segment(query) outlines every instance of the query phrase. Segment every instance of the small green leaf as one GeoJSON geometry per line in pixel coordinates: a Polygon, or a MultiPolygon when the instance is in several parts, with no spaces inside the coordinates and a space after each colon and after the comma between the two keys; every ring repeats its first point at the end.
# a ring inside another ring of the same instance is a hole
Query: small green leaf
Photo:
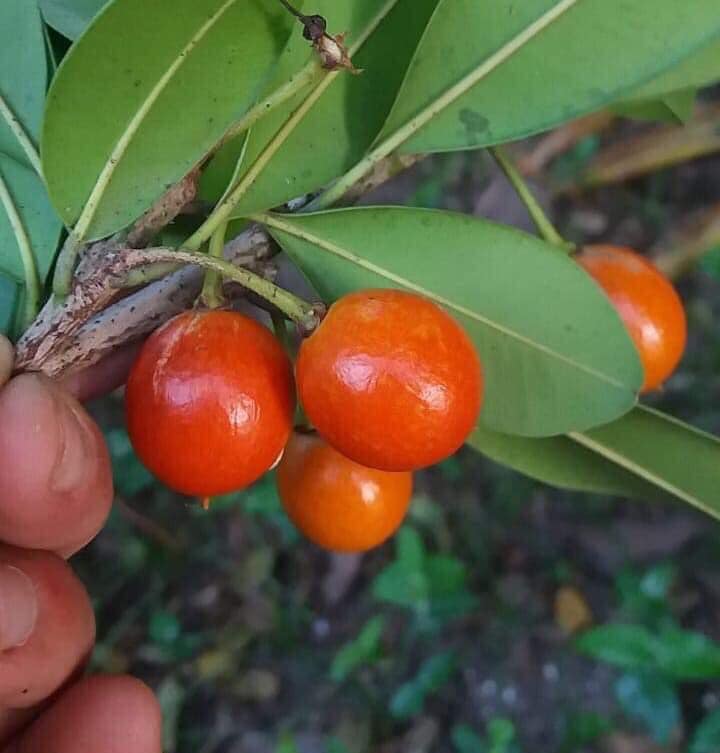
{"type": "Polygon", "coordinates": [[[78,234],[89,239],[106,236],[132,222],[171,184],[185,175],[232,124],[254,103],[291,31],[299,31],[292,17],[279,4],[255,0],[114,0],[73,46],[61,65],[50,90],[43,131],[43,167],[53,204],[67,224],[79,223],[78,234]]]}
{"type": "Polygon", "coordinates": [[[464,724],[454,725],[451,731],[451,739],[456,753],[487,753],[487,747],[479,735],[468,725],[464,724]]]}
{"type": "Polygon", "coordinates": [[[384,618],[380,616],[375,616],[366,623],[356,638],[341,648],[336,655],[333,661],[330,672],[332,679],[337,682],[342,682],[357,669],[374,661],[378,655],[382,633],[384,626],[384,618]]]}
{"type": "Polygon", "coordinates": [[[559,753],[577,753],[589,746],[612,730],[612,723],[606,718],[594,712],[587,712],[581,711],[569,714],[565,722],[565,727],[559,753]]]}
{"type": "Polygon", "coordinates": [[[40,9],[47,24],[68,39],[75,40],[82,34],[91,21],[110,0],[40,0],[40,9]]]}
{"type": "Polygon", "coordinates": [[[720,645],[702,634],[673,627],[665,627],[656,637],[654,643],[655,662],[659,671],[680,681],[706,680],[720,678],[720,645]]]}
{"type": "Polygon", "coordinates": [[[720,709],[715,709],[706,716],[695,730],[692,736],[687,753],[716,753],[720,748],[720,709]]]}
{"type": "Polygon", "coordinates": [[[446,212],[396,207],[344,209],[301,216],[258,216],[328,302],[359,288],[386,287],[403,288],[426,296],[448,309],[460,322],[477,347],[485,378],[485,397],[480,419],[483,425],[507,433],[537,436],[592,426],[614,419],[633,407],[643,374],[637,354],[624,326],[606,297],[578,265],[551,245],[513,229],[463,215],[446,212]]]}
{"type": "Polygon", "coordinates": [[[182,633],[182,626],[175,615],[166,611],[159,610],[154,612],[151,616],[148,629],[149,637],[153,642],[165,647],[170,646],[178,640],[182,633]]]}
{"type": "Polygon", "coordinates": [[[690,681],[714,679],[720,677],[720,645],[700,633],[665,626],[658,632],[651,632],[643,626],[614,624],[597,627],[585,633],[576,640],[576,647],[580,652],[599,660],[632,670],[640,669],[651,670],[678,681],[690,681]]]}
{"type": "Polygon", "coordinates": [[[423,663],[414,679],[398,688],[390,702],[390,712],[396,719],[407,719],[422,711],[427,696],[436,692],[446,684],[457,669],[457,662],[454,652],[449,651],[434,655],[423,663]]]}
{"type": "Polygon", "coordinates": [[[631,625],[611,624],[597,627],[586,632],[577,639],[575,645],[580,652],[595,659],[619,666],[626,669],[640,669],[655,668],[655,643],[654,636],[644,627],[637,625],[631,625]]]}
{"type": "Polygon", "coordinates": [[[674,684],[656,674],[626,674],[616,682],[615,693],[622,709],[628,717],[641,723],[651,734],[660,745],[668,743],[673,732],[681,722],[680,702],[674,684]]]}

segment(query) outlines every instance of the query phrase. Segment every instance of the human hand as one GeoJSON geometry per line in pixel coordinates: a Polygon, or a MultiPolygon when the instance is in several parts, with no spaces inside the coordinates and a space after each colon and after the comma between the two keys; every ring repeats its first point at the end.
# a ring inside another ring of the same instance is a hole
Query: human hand
{"type": "Polygon", "coordinates": [[[95,639],[95,623],[88,595],[64,560],[94,538],[105,521],[113,498],[110,461],[100,432],[73,395],[83,398],[106,391],[123,378],[129,356],[125,354],[60,386],[39,375],[22,375],[10,380],[13,348],[0,335],[0,751],[12,753],[160,753],[160,711],[156,700],[147,686],[129,677],[109,676],[80,677],[95,639]]]}

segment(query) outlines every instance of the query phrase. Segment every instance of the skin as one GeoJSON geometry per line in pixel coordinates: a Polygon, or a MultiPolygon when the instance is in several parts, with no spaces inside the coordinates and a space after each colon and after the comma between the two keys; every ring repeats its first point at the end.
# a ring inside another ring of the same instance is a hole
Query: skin
{"type": "MultiPolygon", "coordinates": [[[[34,374],[9,379],[12,363],[12,347],[0,336],[0,566],[0,752],[5,753],[146,753],[161,753],[159,706],[148,688],[130,677],[80,677],[94,641],[95,624],[88,596],[65,559],[96,535],[108,514],[112,497],[110,462],[100,433],[75,397],[59,385],[34,374]]],[[[100,394],[123,381],[125,364],[121,353],[116,359],[72,381],[76,394],[100,394]]]]}
{"type": "Polygon", "coordinates": [[[288,515],[302,533],[320,547],[339,552],[361,552],[379,546],[397,530],[406,515],[412,492],[412,474],[408,472],[389,472],[365,467],[348,459],[335,450],[316,434],[295,432],[290,440],[277,470],[277,481],[280,497],[288,515]]]}
{"type": "Polygon", "coordinates": [[[144,464],[168,486],[186,495],[206,497],[238,490],[250,485],[272,466],[282,451],[291,431],[294,406],[294,392],[290,362],[282,347],[267,328],[241,314],[227,311],[183,313],[156,331],[146,342],[130,374],[125,397],[128,431],[134,447],[144,464]]]}
{"type": "Polygon", "coordinates": [[[334,304],[318,329],[301,346],[296,367],[296,377],[299,396],[308,417],[317,430],[342,454],[366,466],[391,471],[415,470],[439,462],[453,453],[461,446],[476,423],[482,402],[483,382],[481,367],[472,342],[453,318],[432,302],[420,296],[395,290],[367,290],[347,295],[334,304]]]}
{"type": "Polygon", "coordinates": [[[576,259],[604,290],[617,310],[638,350],[645,374],[641,392],[645,393],[659,388],[675,370],[685,350],[687,331],[686,318],[682,302],[674,287],[652,263],[631,249],[606,245],[586,246],[576,259]]]}

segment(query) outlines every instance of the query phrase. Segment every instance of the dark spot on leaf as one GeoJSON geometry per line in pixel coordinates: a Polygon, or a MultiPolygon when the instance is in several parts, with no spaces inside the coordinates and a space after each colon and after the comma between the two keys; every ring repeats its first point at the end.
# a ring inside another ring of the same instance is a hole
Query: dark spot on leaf
{"type": "Polygon", "coordinates": [[[462,108],[459,113],[459,119],[465,130],[467,141],[472,144],[477,141],[480,134],[487,131],[489,126],[489,120],[479,113],[468,108],[462,108]]]}

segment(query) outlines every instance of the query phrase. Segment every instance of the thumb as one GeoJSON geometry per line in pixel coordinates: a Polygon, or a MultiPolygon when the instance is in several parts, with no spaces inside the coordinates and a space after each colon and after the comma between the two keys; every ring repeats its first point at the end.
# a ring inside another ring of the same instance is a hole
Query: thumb
{"type": "Polygon", "coordinates": [[[14,358],[14,354],[13,347],[9,341],[0,334],[0,387],[6,383],[10,376],[12,369],[14,358]]]}

